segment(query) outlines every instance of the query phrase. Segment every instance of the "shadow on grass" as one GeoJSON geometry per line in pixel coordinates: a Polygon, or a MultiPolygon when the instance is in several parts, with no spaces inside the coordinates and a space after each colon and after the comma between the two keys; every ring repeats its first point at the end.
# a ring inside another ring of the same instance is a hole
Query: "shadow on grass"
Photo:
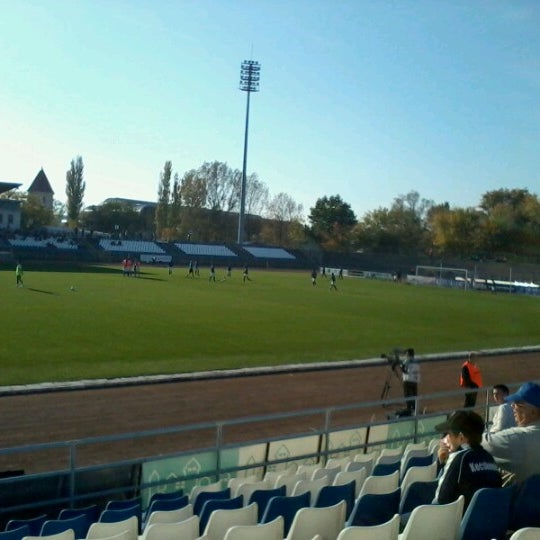
{"type": "Polygon", "coordinates": [[[33,292],[35,292],[52,295],[57,295],[59,294],[51,291],[47,291],[33,288],[27,288],[26,290],[33,292]]]}
{"type": "Polygon", "coordinates": [[[142,274],[135,279],[151,280],[154,281],[161,281],[159,282],[168,281],[164,279],[156,277],[146,276],[142,274]]]}

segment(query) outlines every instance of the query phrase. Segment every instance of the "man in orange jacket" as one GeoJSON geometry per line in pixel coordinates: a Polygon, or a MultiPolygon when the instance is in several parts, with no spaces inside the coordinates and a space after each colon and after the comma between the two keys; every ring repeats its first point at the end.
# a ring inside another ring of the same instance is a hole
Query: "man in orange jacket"
{"type": "Polygon", "coordinates": [[[465,394],[464,408],[470,408],[476,406],[477,395],[477,389],[482,387],[482,375],[479,366],[474,362],[475,356],[476,358],[478,353],[470,352],[467,359],[463,364],[461,368],[460,379],[460,387],[465,388],[476,389],[476,390],[465,394]]]}

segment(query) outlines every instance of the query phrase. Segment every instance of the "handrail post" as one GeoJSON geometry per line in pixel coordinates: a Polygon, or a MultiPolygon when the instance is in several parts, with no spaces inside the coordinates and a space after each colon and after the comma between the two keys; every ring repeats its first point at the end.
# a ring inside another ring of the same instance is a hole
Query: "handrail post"
{"type": "Polygon", "coordinates": [[[221,473],[221,455],[223,443],[223,424],[219,422],[216,426],[216,451],[217,449],[216,456],[216,483],[220,479],[221,473]]]}
{"type": "Polygon", "coordinates": [[[325,441],[324,448],[325,464],[326,464],[328,460],[329,444],[329,437],[331,422],[331,409],[327,409],[325,412],[325,420],[324,431],[325,441]]]}
{"type": "Polygon", "coordinates": [[[75,486],[76,454],[76,443],[72,442],[69,447],[69,503],[71,509],[75,507],[75,486]]]}

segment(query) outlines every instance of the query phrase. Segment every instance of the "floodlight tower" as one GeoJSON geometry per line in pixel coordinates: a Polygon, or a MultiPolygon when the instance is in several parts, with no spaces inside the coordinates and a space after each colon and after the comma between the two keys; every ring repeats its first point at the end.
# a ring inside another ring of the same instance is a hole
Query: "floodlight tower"
{"type": "Polygon", "coordinates": [[[241,65],[240,83],[239,88],[247,93],[245,125],[244,146],[243,162],[240,205],[237,242],[241,245],[244,239],[244,219],[245,209],[246,187],[248,139],[250,100],[250,93],[259,91],[260,65],[257,61],[249,60],[244,60],[241,65]]]}

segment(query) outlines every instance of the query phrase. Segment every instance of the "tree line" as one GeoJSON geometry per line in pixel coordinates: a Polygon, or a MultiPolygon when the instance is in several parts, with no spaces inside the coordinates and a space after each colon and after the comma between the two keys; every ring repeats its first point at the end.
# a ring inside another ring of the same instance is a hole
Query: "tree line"
{"type": "MultiPolygon", "coordinates": [[[[405,254],[422,253],[433,256],[492,257],[512,255],[525,256],[540,256],[540,201],[537,195],[523,188],[493,190],[483,194],[476,207],[460,208],[422,198],[416,190],[397,196],[389,207],[380,207],[367,212],[358,220],[351,206],[338,195],[319,197],[305,219],[303,207],[284,192],[271,197],[267,185],[254,173],[246,177],[246,241],[289,247],[318,246],[324,250],[344,252],[368,251],[405,254]]],[[[143,210],[134,208],[129,202],[110,202],[97,206],[84,208],[85,181],[83,159],[79,156],[71,162],[66,174],[66,205],[56,201],[53,211],[43,209],[23,192],[12,192],[6,196],[21,199],[23,230],[66,221],[70,226],[133,237],[143,237],[166,241],[182,241],[235,243],[237,232],[242,173],[222,162],[204,162],[198,169],[190,169],[182,175],[173,171],[172,161],[167,161],[160,173],[156,204],[143,210]]]]}

